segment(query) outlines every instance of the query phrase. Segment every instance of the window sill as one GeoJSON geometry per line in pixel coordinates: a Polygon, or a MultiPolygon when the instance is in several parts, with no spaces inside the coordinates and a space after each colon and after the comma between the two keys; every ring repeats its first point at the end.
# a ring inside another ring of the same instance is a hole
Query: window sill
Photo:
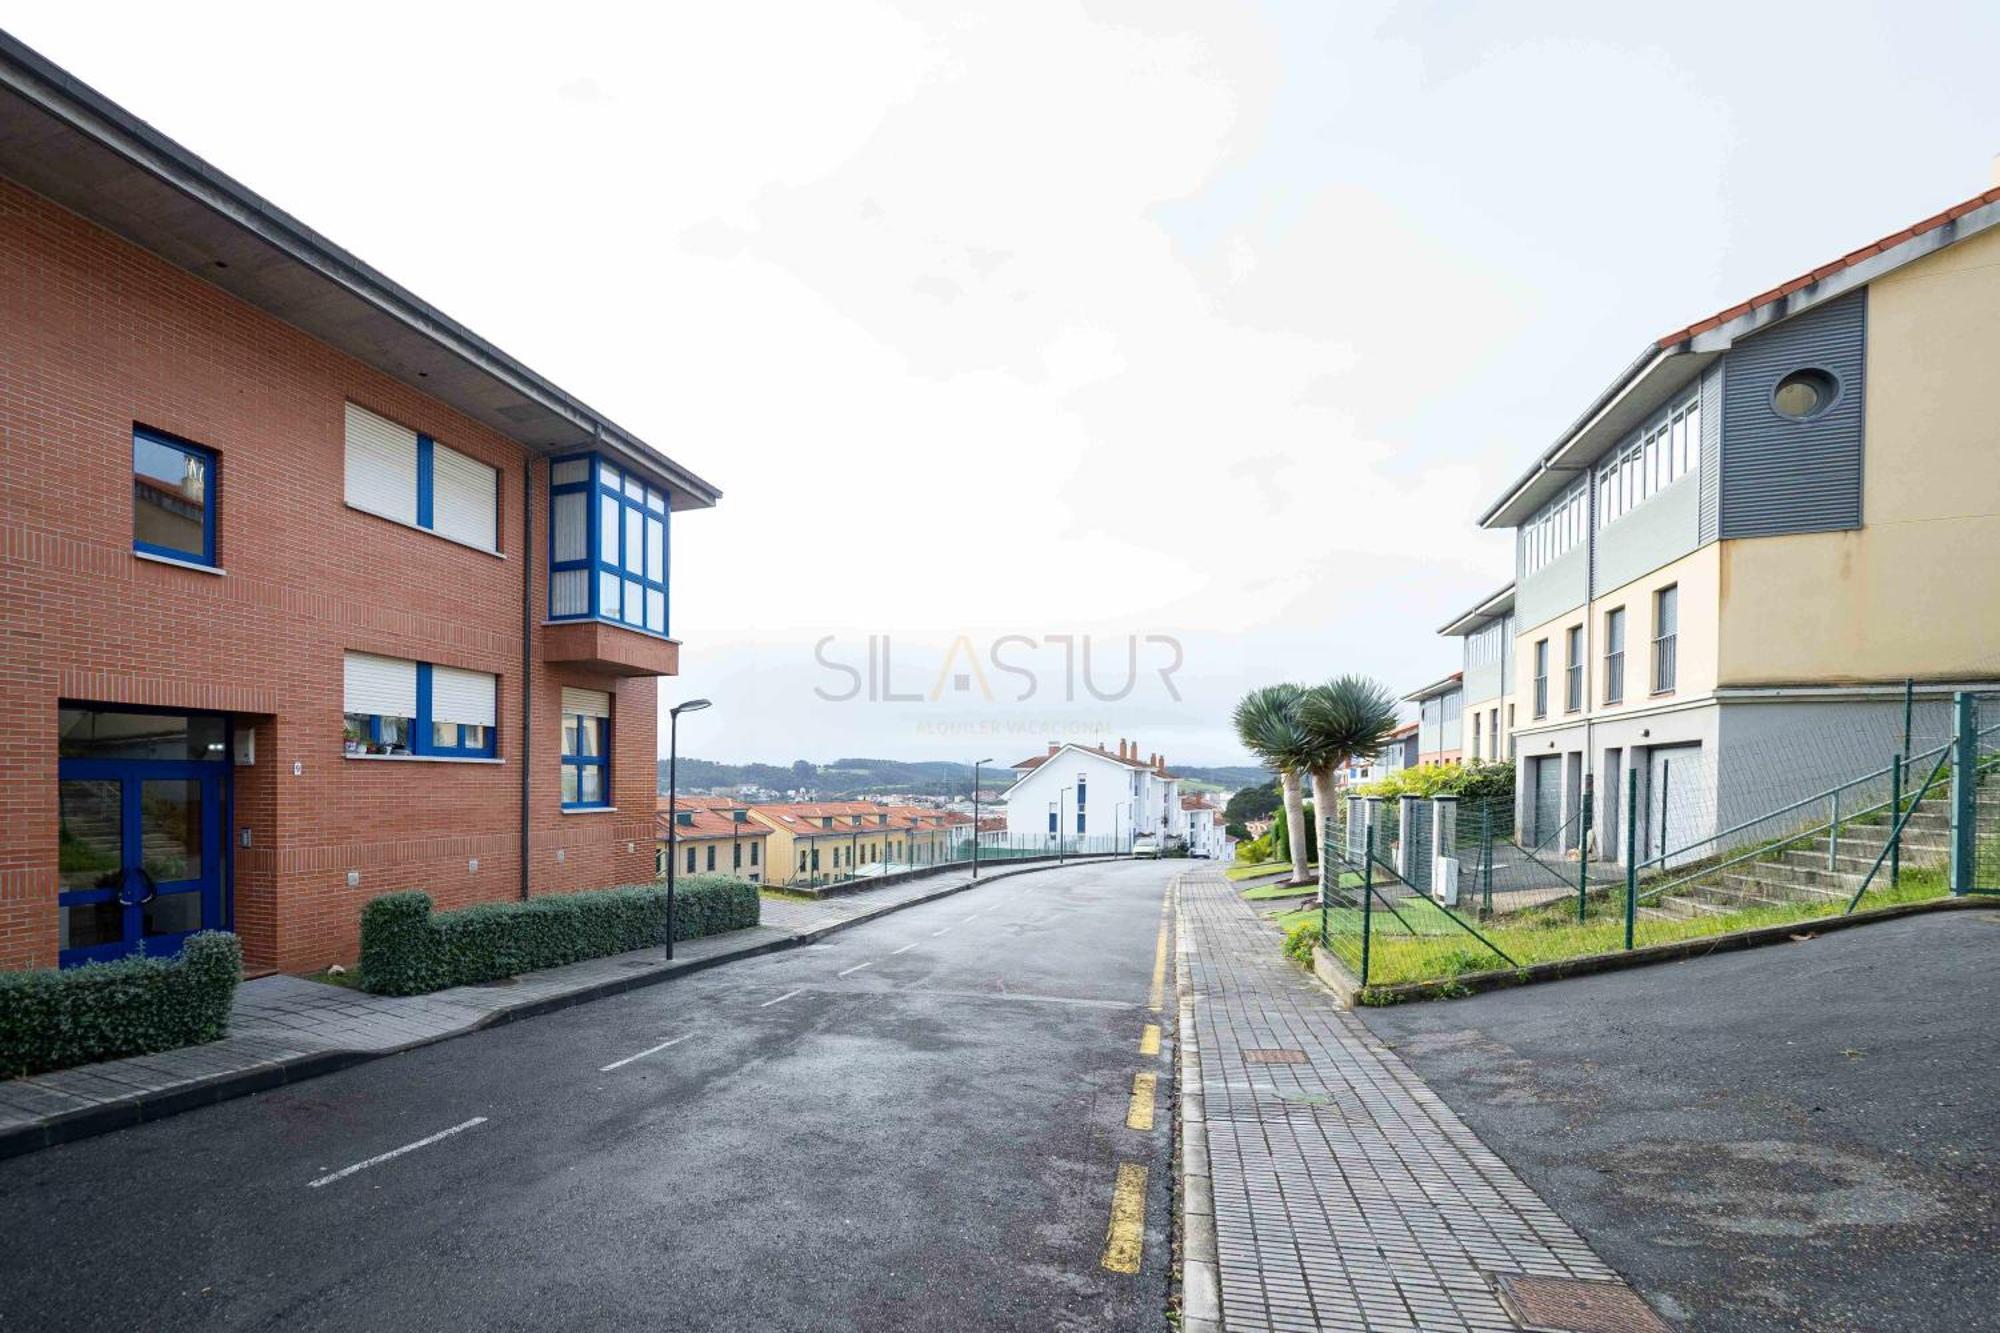
{"type": "Polygon", "coordinates": [[[222,567],[206,564],[199,561],[179,558],[142,550],[135,549],[132,553],[136,558],[141,560],[218,577],[225,576],[226,572],[222,567]]]}
{"type": "Polygon", "coordinates": [[[392,524],[498,560],[506,560],[508,556],[497,550],[466,542],[433,529],[423,527],[415,523],[355,504],[350,501],[343,501],[344,506],[349,510],[370,516],[392,524]]]}
{"type": "Polygon", "coordinates": [[[344,753],[342,757],[348,761],[380,762],[451,763],[485,765],[500,765],[506,762],[504,758],[494,757],[449,755],[385,754],[381,755],[344,753]]]}
{"type": "Polygon", "coordinates": [[[618,808],[614,806],[563,806],[560,813],[566,816],[579,815],[594,815],[618,813],[618,808]]]}

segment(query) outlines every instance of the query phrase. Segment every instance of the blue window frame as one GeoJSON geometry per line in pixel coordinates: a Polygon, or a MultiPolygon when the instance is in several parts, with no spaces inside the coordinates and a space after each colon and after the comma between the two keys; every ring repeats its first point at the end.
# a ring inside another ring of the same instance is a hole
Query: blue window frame
{"type": "Polygon", "coordinates": [[[667,546],[670,499],[667,490],[590,453],[556,459],[551,464],[549,560],[551,621],[598,619],[662,637],[668,635],[667,546]]]}
{"type": "Polygon", "coordinates": [[[415,717],[346,712],[343,719],[343,744],[347,754],[447,757],[454,758],[494,758],[496,751],[496,728],[480,724],[435,721],[432,715],[433,663],[414,663],[416,680],[415,717]]]}
{"type": "Polygon", "coordinates": [[[134,550],[211,566],[215,565],[217,456],[214,451],[144,427],[133,427],[134,550]]]}
{"type": "Polygon", "coordinates": [[[565,713],[562,718],[562,804],[565,809],[607,808],[611,798],[610,770],[608,760],[611,718],[565,713]]]}

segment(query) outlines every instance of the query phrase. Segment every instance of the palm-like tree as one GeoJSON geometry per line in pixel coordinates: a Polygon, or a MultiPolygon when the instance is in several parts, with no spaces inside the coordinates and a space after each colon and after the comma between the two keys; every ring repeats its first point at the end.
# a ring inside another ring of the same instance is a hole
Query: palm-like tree
{"type": "Polygon", "coordinates": [[[1297,703],[1297,720],[1307,739],[1300,764],[1310,774],[1318,816],[1323,820],[1331,817],[1335,806],[1334,774],[1356,760],[1375,756],[1397,724],[1397,701],[1382,684],[1363,676],[1346,675],[1302,691],[1297,703]]]}
{"type": "Polygon", "coordinates": [[[1301,779],[1312,753],[1309,735],[1300,717],[1300,704],[1306,690],[1296,684],[1282,683],[1253,689],[1240,700],[1233,713],[1233,723],[1243,745],[1279,775],[1286,814],[1294,882],[1303,882],[1308,878],[1306,825],[1301,779]]]}

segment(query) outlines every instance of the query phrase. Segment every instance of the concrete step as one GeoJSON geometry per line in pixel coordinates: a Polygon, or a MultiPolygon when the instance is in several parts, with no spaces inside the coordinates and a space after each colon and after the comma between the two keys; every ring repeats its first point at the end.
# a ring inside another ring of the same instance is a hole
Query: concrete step
{"type": "Polygon", "coordinates": [[[1726,892],[1733,901],[1745,906],[1780,906],[1846,901],[1852,894],[1852,888],[1833,884],[1769,879],[1755,873],[1726,873],[1720,878],[1718,892],[1726,892]]]}
{"type": "Polygon", "coordinates": [[[1727,909],[1690,894],[1669,894],[1656,899],[1653,905],[1659,911],[1675,918],[1684,920],[1696,917],[1717,915],[1727,909]]]}
{"type": "MultiPolygon", "coordinates": [[[[1849,851],[1844,839],[1837,855],[1833,858],[1831,874],[1864,877],[1876,863],[1880,854],[1880,847],[1849,851]]],[[[1788,851],[1769,861],[1752,862],[1748,864],[1792,867],[1802,871],[1829,872],[1829,862],[1824,846],[1817,849],[1797,849],[1788,851]]],[[[1948,846],[1906,844],[1902,848],[1901,863],[1906,868],[1927,867],[1942,864],[1949,859],[1948,846]]]]}

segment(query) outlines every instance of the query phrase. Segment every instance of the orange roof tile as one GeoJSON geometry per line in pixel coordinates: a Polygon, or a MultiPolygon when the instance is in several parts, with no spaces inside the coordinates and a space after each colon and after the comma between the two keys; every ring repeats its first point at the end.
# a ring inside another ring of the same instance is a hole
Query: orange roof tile
{"type": "Polygon", "coordinates": [[[1941,227],[1975,210],[2000,201],[2000,187],[1995,187],[1854,251],[1686,327],[1663,336],[1655,342],[1658,349],[1664,350],[1814,284],[1916,237],[1941,227]]]}

